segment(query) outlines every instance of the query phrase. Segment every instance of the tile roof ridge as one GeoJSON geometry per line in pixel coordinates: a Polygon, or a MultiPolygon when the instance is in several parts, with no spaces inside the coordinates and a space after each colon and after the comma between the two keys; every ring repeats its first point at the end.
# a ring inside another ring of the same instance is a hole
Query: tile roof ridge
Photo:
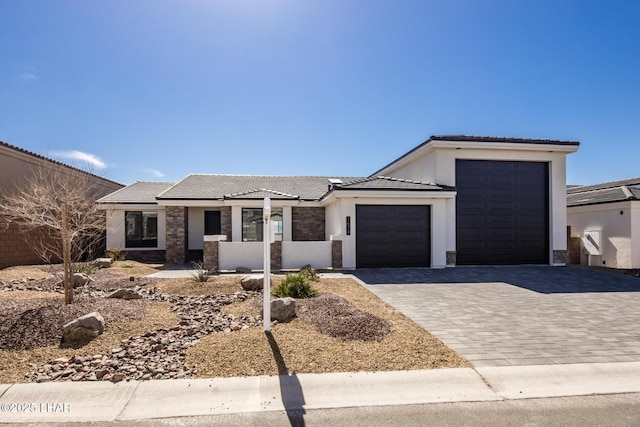
{"type": "Polygon", "coordinates": [[[65,167],[72,170],[110,182],[125,187],[125,185],[119,182],[98,175],[87,171],[53,159],[19,147],[5,142],[0,140],[0,145],[18,152],[29,155],[38,159],[46,161],[50,163],[65,167]]]}
{"type": "Polygon", "coordinates": [[[596,187],[583,192],[598,190],[602,190],[610,188],[621,187],[620,183],[631,181],[636,181],[635,183],[623,184],[624,185],[640,185],[640,177],[634,177],[630,178],[622,179],[612,181],[608,181],[597,183],[580,185],[576,185],[568,188],[568,190],[572,190],[574,192],[581,192],[580,189],[590,187],[596,187]]]}
{"type": "Polygon", "coordinates": [[[246,195],[258,192],[266,192],[287,197],[294,198],[299,198],[299,196],[286,193],[274,190],[263,188],[257,188],[255,189],[249,190],[233,193],[225,194],[224,197],[234,198],[239,196],[246,195]]]}

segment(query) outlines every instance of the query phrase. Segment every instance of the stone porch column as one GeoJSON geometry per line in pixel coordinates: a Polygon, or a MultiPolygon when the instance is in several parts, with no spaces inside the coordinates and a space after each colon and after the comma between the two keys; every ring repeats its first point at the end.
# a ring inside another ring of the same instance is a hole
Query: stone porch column
{"type": "Polygon", "coordinates": [[[166,208],[166,262],[173,264],[183,264],[187,261],[188,243],[188,207],[176,207],[170,206],[166,208]]]}
{"type": "Polygon", "coordinates": [[[204,269],[215,272],[219,271],[220,263],[219,265],[220,242],[228,240],[226,235],[205,235],[204,238],[203,265],[204,269]]]}
{"type": "Polygon", "coordinates": [[[330,235],[331,245],[331,251],[332,269],[342,269],[343,264],[342,261],[343,256],[342,251],[342,235],[330,235]]]}

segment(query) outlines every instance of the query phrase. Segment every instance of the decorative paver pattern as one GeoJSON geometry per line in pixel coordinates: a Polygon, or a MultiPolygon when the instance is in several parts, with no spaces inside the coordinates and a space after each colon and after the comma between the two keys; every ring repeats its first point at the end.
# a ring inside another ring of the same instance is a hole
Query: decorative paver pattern
{"type": "Polygon", "coordinates": [[[399,269],[359,270],[352,273],[368,285],[370,290],[419,324],[478,367],[578,363],[640,361],[640,278],[577,267],[518,266],[514,267],[459,267],[448,269],[399,269]]]}

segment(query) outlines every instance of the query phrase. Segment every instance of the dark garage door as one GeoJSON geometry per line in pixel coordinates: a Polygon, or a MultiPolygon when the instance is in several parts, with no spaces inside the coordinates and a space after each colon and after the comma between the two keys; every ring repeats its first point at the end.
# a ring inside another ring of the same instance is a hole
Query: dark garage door
{"type": "Polygon", "coordinates": [[[384,267],[430,267],[430,248],[431,244],[430,231],[430,206],[394,205],[356,205],[356,267],[361,268],[384,267]]]}
{"type": "Polygon", "coordinates": [[[466,265],[549,264],[549,195],[548,164],[543,162],[488,161],[481,160],[456,160],[456,166],[457,264],[466,265]]]}

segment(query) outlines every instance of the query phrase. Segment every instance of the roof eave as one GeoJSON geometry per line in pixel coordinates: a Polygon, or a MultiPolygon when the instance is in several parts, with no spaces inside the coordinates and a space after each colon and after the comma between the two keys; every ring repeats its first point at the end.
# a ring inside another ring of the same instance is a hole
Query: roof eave
{"type": "Polygon", "coordinates": [[[384,175],[391,170],[401,166],[409,162],[419,155],[422,155],[436,148],[466,148],[475,149],[480,148],[479,143],[482,143],[482,149],[498,149],[503,150],[507,148],[520,151],[538,151],[559,152],[567,154],[576,152],[581,144],[577,141],[546,140],[492,137],[484,137],[462,136],[458,135],[448,136],[438,135],[440,136],[432,136],[426,141],[406,153],[369,176],[384,175]]]}

